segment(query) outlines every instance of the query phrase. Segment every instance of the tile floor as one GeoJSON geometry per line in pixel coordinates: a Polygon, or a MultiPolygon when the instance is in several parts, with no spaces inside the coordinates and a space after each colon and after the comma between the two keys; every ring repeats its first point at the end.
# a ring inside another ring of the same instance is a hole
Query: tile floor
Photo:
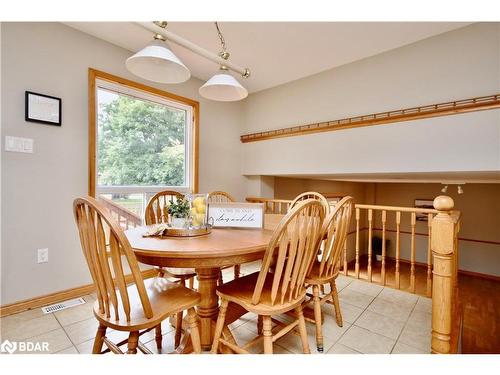
{"type": "MultiPolygon", "coordinates": [[[[323,307],[325,318],[323,329],[324,341],[324,352],[330,354],[390,354],[430,353],[431,311],[431,299],[346,277],[340,275],[337,281],[344,326],[339,328],[336,324],[332,305],[326,304],[323,307]]],[[[67,354],[90,353],[98,324],[92,314],[92,306],[95,299],[95,295],[87,295],[85,304],[50,314],[44,315],[40,309],[31,310],[5,317],[0,319],[0,341],[7,339],[14,341],[48,341],[50,353],[67,354]]],[[[244,343],[256,335],[256,316],[248,313],[229,327],[238,343],[244,343]]],[[[274,348],[276,353],[289,354],[302,352],[299,336],[292,334],[286,335],[277,341],[274,348]]],[[[173,351],[173,329],[166,320],[163,324],[164,342],[163,352],[173,351]]],[[[142,336],[141,340],[152,352],[157,352],[153,331],[142,336]]],[[[312,353],[316,353],[314,326],[308,323],[309,341],[312,353]]],[[[122,332],[108,330],[108,337],[117,342],[125,338],[122,332]]],[[[253,272],[259,267],[256,263],[242,266],[242,274],[253,272]]],[[[229,280],[232,275],[232,269],[224,270],[224,279],[229,280]]],[[[257,345],[250,350],[256,353],[263,351],[261,345],[257,345]]]]}

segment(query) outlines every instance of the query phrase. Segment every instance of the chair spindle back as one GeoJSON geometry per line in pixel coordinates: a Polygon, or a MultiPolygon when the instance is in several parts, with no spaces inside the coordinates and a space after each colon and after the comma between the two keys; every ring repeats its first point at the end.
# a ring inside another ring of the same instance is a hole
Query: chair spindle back
{"type": "Polygon", "coordinates": [[[237,201],[230,195],[230,194],[223,191],[214,191],[208,194],[208,203],[229,203],[237,201]]]}
{"type": "Polygon", "coordinates": [[[252,303],[258,304],[261,299],[262,290],[274,259],[275,259],[271,295],[271,302],[273,306],[280,295],[280,303],[289,302],[298,297],[301,292],[305,292],[304,281],[312,263],[317,255],[318,245],[321,229],[325,214],[325,208],[319,201],[310,199],[300,202],[287,213],[275,230],[267,248],[253,294],[252,303]]]}
{"type": "Polygon", "coordinates": [[[312,199],[320,201],[323,206],[324,206],[325,210],[325,215],[329,213],[330,209],[330,206],[328,200],[321,194],[317,192],[304,192],[296,197],[292,202],[290,205],[289,209],[293,208],[297,203],[303,201],[303,200],[312,199]]]}
{"type": "Polygon", "coordinates": [[[321,238],[323,238],[320,260],[319,278],[328,278],[334,276],[339,270],[339,262],[343,247],[346,240],[353,209],[353,198],[348,196],[341,199],[327,216],[323,223],[322,233],[321,238]]]}
{"type": "Polygon", "coordinates": [[[73,206],[75,220],[79,231],[79,235],[83,252],[96,289],[99,308],[99,312],[109,318],[112,314],[117,321],[120,317],[120,308],[125,315],[128,322],[130,320],[130,301],[122,263],[122,254],[128,264],[140,298],[145,318],[151,318],[153,314],[151,306],[137,261],[128,240],[117,222],[112,218],[111,214],[103,204],[91,197],[74,199],[73,206]],[[109,253],[105,242],[109,238],[109,253]],[[109,259],[111,259],[111,268],[109,259]]]}
{"type": "Polygon", "coordinates": [[[149,201],[146,207],[145,212],[145,221],[146,225],[159,224],[168,222],[168,206],[171,200],[175,202],[179,199],[184,199],[184,194],[174,191],[167,191],[169,190],[156,193],[149,201]]]}

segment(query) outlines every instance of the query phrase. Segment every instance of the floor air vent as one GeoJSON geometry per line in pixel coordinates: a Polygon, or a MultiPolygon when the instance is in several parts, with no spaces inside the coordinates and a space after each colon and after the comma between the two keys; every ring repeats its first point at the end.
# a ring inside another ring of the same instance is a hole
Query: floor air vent
{"type": "Polygon", "coordinates": [[[68,308],[84,304],[86,301],[82,298],[75,298],[77,299],[73,299],[47,306],[41,308],[43,312],[43,313],[47,314],[59,311],[68,308]]]}

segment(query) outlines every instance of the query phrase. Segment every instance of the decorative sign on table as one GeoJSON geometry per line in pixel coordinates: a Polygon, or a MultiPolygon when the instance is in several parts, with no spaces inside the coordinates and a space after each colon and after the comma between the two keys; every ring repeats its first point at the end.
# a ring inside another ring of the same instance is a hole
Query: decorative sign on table
{"type": "Polygon", "coordinates": [[[59,98],[27,91],[25,93],[25,121],[35,122],[40,123],[58,126],[61,126],[61,121],[62,113],[61,104],[62,100],[59,98]]]}
{"type": "Polygon", "coordinates": [[[263,228],[264,222],[264,205],[261,203],[209,203],[208,210],[208,222],[215,227],[229,227],[252,228],[263,228]]]}

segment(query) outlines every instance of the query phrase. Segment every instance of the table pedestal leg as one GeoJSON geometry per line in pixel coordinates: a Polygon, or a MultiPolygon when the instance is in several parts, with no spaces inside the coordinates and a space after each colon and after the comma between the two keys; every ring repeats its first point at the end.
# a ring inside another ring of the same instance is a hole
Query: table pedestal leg
{"type": "Polygon", "coordinates": [[[201,295],[201,300],[197,310],[198,315],[200,319],[200,330],[201,346],[203,350],[210,350],[213,339],[213,331],[212,327],[218,315],[218,299],[216,292],[217,282],[220,270],[219,268],[206,268],[196,270],[198,281],[198,291],[201,295]]]}

